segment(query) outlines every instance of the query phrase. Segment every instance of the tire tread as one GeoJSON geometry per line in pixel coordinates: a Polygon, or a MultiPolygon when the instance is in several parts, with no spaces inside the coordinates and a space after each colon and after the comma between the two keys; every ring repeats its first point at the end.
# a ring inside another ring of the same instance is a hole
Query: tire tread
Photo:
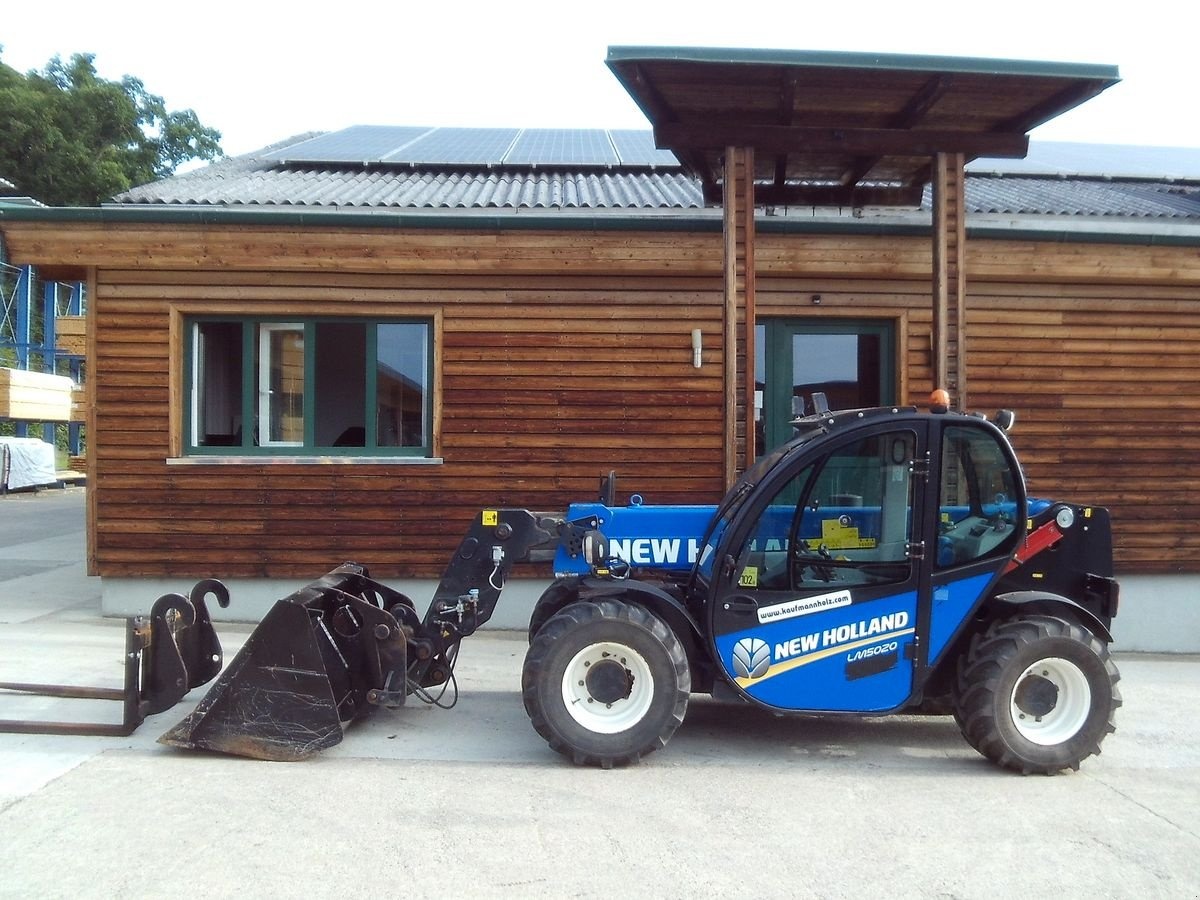
{"type": "Polygon", "coordinates": [[[674,632],[660,619],[643,606],[607,599],[594,602],[575,602],[562,609],[541,626],[528,649],[522,676],[522,699],[533,728],[545,739],[551,748],[579,765],[595,765],[606,769],[637,762],[646,755],[665,746],[684,719],[691,689],[690,673],[686,653],[674,632]],[[674,696],[669,712],[655,734],[618,752],[598,753],[573,745],[549,723],[539,693],[540,674],[547,663],[547,657],[556,642],[576,629],[604,620],[624,622],[642,629],[654,637],[665,649],[675,676],[674,696]]]}
{"type": "Polygon", "coordinates": [[[1122,705],[1118,684],[1120,676],[1108,652],[1107,646],[1081,625],[1054,616],[1036,615],[996,621],[984,632],[973,636],[959,664],[955,695],[954,716],[966,740],[985,757],[1003,767],[1025,774],[1053,774],[1067,768],[1078,771],[1082,759],[1101,753],[1100,745],[1104,736],[1115,731],[1115,710],[1122,705]],[[1110,692],[1109,703],[1103,730],[1079,751],[1056,759],[1031,759],[1006,739],[998,721],[1008,703],[1001,684],[1020,652],[1038,641],[1066,639],[1088,648],[1103,665],[1110,692]]]}

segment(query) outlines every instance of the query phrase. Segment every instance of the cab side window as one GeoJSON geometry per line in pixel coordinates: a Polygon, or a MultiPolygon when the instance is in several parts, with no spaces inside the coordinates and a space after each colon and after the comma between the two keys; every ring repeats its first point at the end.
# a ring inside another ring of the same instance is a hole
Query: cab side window
{"type": "Polygon", "coordinates": [[[1020,534],[1016,503],[1018,494],[1010,461],[995,436],[981,428],[950,426],[943,433],[940,482],[939,535],[937,553],[937,568],[959,566],[1010,553],[1020,534]]]}
{"type": "Polygon", "coordinates": [[[875,584],[906,581],[909,576],[913,494],[912,467],[917,435],[907,430],[867,437],[846,445],[796,473],[763,509],[738,557],[738,584],[747,589],[792,590],[829,586],[875,584]]]}

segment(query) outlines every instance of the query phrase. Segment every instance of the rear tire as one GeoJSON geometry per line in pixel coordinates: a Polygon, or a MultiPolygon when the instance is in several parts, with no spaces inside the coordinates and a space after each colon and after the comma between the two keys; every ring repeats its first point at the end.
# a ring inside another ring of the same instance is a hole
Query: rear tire
{"type": "Polygon", "coordinates": [[[1122,703],[1117,684],[1120,677],[1105,644],[1080,625],[1050,616],[1027,616],[994,623],[984,635],[975,637],[960,663],[954,715],[967,741],[986,757],[1001,766],[1027,774],[1053,774],[1068,768],[1077,771],[1082,760],[1098,753],[1104,737],[1115,730],[1115,711],[1122,703]]]}
{"type": "Polygon", "coordinates": [[[538,631],[526,655],[522,678],[523,702],[535,730],[557,751],[578,764],[610,767],[635,761],[664,746],[685,718],[691,683],[686,654],[672,629],[643,607],[608,599],[595,603],[573,603],[554,615],[538,631]]]}

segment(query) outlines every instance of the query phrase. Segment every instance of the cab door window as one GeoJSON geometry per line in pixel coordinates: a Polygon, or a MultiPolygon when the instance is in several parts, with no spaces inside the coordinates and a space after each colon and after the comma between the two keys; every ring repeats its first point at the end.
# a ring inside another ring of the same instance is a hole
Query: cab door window
{"type": "Polygon", "coordinates": [[[943,433],[941,452],[939,530],[937,557],[937,568],[949,568],[1009,554],[1019,539],[1020,529],[1017,519],[1018,489],[1012,464],[995,435],[978,427],[948,426],[943,433]]]}
{"type": "Polygon", "coordinates": [[[913,431],[895,431],[865,437],[847,445],[794,474],[763,509],[739,552],[737,564],[738,584],[743,588],[770,590],[802,590],[837,584],[867,585],[906,581],[910,577],[913,516],[913,488],[912,465],[917,440],[913,431]]]}

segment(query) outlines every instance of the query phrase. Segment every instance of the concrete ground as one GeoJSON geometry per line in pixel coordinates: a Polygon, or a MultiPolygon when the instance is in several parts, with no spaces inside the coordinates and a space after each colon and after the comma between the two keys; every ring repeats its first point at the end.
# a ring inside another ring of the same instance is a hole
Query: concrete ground
{"type": "MultiPolygon", "coordinates": [[[[1071,775],[1023,778],[994,768],[964,743],[950,718],[823,719],[778,717],[697,697],[670,746],[634,767],[609,771],[575,768],[551,751],[530,727],[518,692],[525,642],[521,634],[491,631],[464,642],[458,673],[461,700],[451,711],[416,705],[352,726],[342,744],[304,763],[270,763],[169,749],[155,739],[192,709],[203,688],[124,739],[0,734],[0,897],[255,896],[694,897],[704,895],[771,897],[1198,897],[1200,886],[1200,658],[1118,655],[1125,705],[1102,753],[1071,775]]],[[[119,685],[124,623],[99,617],[99,583],[83,574],[82,489],[0,497],[0,680],[119,685]]],[[[0,717],[117,718],[116,704],[31,699],[0,695],[0,717]]],[[[248,626],[220,626],[228,660],[248,634],[248,626]]]]}

